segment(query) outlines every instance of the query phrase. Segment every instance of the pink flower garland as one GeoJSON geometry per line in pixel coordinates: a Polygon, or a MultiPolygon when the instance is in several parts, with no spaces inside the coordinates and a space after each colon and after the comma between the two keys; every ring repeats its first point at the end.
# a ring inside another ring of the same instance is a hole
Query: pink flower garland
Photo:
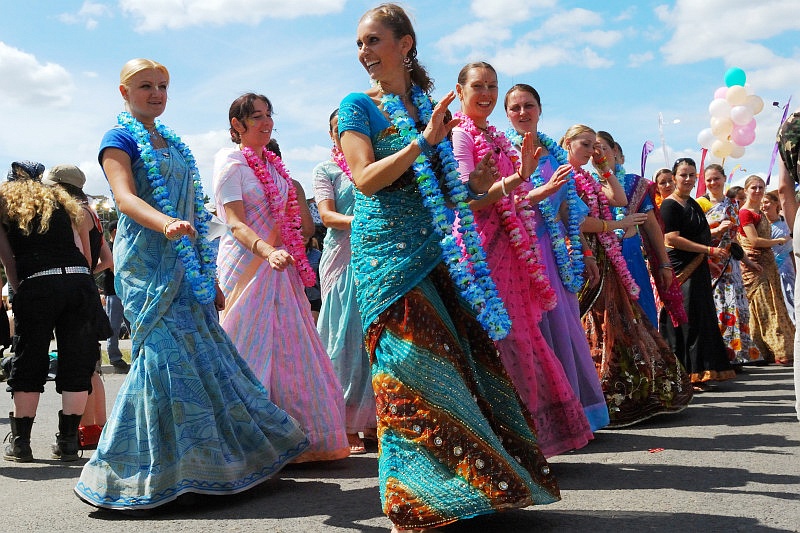
{"type": "Polygon", "coordinates": [[[335,144],[331,151],[331,155],[332,159],[339,167],[351,182],[353,182],[352,173],[349,167],[343,154],[335,144]]]}
{"type": "MultiPolygon", "coordinates": [[[[615,220],[610,209],[608,200],[602,189],[601,185],[587,172],[581,168],[573,168],[575,181],[577,190],[589,207],[591,216],[608,221],[615,220]]],[[[621,246],[613,230],[596,234],[608,257],[622,281],[623,285],[628,293],[634,300],[638,300],[640,289],[630,273],[623,255],[621,246]]]]}
{"type": "Polygon", "coordinates": [[[255,153],[250,147],[243,147],[241,151],[255,175],[261,183],[268,201],[271,216],[279,223],[281,239],[294,260],[304,286],[309,287],[314,286],[316,282],[316,276],[308,261],[306,254],[301,232],[302,222],[295,187],[281,159],[274,153],[263,147],[262,154],[265,158],[288,183],[288,196],[285,209],[283,209],[283,198],[277,187],[267,166],[255,153]]]}
{"type": "MultiPolygon", "coordinates": [[[[557,297],[546,274],[539,249],[533,209],[526,195],[518,196],[510,195],[503,197],[494,204],[507,235],[518,258],[524,262],[543,310],[548,311],[554,309],[557,303],[557,297]]],[[[515,171],[519,169],[518,157],[506,136],[489,124],[486,132],[492,140],[491,144],[475,125],[471,118],[461,112],[456,112],[455,117],[461,120],[460,127],[470,135],[474,142],[475,160],[479,161],[496,146],[510,159],[515,171]]]]}

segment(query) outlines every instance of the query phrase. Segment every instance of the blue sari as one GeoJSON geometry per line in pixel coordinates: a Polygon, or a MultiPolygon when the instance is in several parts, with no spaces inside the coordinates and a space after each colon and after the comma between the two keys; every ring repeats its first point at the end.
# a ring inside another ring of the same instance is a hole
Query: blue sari
{"type": "MultiPolygon", "coordinates": [[[[241,492],[267,479],[309,445],[294,419],[272,403],[221,327],[213,303],[199,304],[185,279],[183,266],[171,242],[161,233],[143,227],[127,215],[121,213],[114,247],[115,287],[131,325],[132,354],[130,371],[120,390],[96,451],[84,467],[74,492],[89,505],[113,509],[147,509],[172,501],[183,493],[230,494],[241,492]]],[[[160,169],[167,182],[171,200],[181,218],[194,221],[194,192],[190,172],[180,152],[174,146],[158,151],[160,169]]],[[[131,135],[117,127],[106,134],[101,145],[100,156],[106,148],[119,148],[130,155],[137,194],[148,204],[157,208],[142,160],[131,135]]]]}

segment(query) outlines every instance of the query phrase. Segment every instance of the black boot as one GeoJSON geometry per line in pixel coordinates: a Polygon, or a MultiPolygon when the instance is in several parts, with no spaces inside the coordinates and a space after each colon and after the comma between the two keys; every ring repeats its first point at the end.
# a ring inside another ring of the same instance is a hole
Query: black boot
{"type": "Polygon", "coordinates": [[[7,435],[5,440],[8,441],[4,450],[4,459],[8,461],[21,462],[29,462],[33,461],[32,451],[30,445],[30,438],[34,417],[24,417],[18,418],[13,416],[13,413],[9,413],[11,432],[7,435]]]}
{"type": "Polygon", "coordinates": [[[64,415],[62,410],[58,412],[59,420],[59,432],[56,436],[56,442],[52,447],[52,458],[64,461],[73,461],[78,460],[79,443],[78,436],[78,429],[82,415],[64,415]]]}

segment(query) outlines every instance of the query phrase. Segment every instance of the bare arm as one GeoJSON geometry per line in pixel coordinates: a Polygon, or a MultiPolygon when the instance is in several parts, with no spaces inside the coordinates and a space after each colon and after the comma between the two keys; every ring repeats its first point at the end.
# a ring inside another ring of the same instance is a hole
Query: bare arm
{"type": "Polygon", "coordinates": [[[163,234],[166,228],[166,235],[171,238],[178,238],[183,235],[194,236],[195,230],[188,221],[182,220],[169,224],[172,218],[151,206],[137,195],[131,165],[131,160],[127,153],[117,148],[107,148],[103,151],[102,160],[102,165],[110,185],[120,212],[130,217],[140,225],[163,234]]]}
{"type": "Polygon", "coordinates": [[[344,230],[350,229],[353,218],[353,215],[345,215],[336,211],[335,201],[332,199],[326,199],[321,201],[317,202],[317,207],[324,225],[329,228],[344,230]]]}
{"type": "Polygon", "coordinates": [[[7,279],[11,288],[16,292],[19,287],[19,282],[17,278],[16,265],[14,255],[9,242],[5,228],[0,224],[0,260],[4,267],[7,279]]]}
{"type": "Polygon", "coordinates": [[[742,227],[742,228],[750,245],[757,248],[770,248],[775,245],[783,244],[791,239],[788,237],[776,239],[771,239],[759,237],[756,229],[753,224],[748,224],[742,227]]]}
{"type": "Polygon", "coordinates": [[[600,233],[606,231],[612,231],[618,229],[626,229],[632,226],[643,224],[647,219],[647,214],[643,213],[634,213],[626,216],[621,220],[604,220],[591,216],[587,216],[582,223],[580,228],[582,232],[591,233],[600,233]]]}
{"type": "Polygon", "coordinates": [[[232,234],[241,244],[250,249],[253,254],[269,262],[270,266],[275,269],[281,271],[289,264],[293,263],[295,259],[286,251],[275,248],[281,245],[279,233],[275,228],[267,235],[261,238],[246,222],[244,203],[240,200],[235,200],[224,204],[223,208],[226,222],[229,226],[232,234]]]}
{"type": "Polygon", "coordinates": [[[781,161],[779,176],[779,195],[782,213],[791,232],[793,231],[798,205],[797,199],[795,193],[795,184],[788,171],[784,162],[781,161]]]}

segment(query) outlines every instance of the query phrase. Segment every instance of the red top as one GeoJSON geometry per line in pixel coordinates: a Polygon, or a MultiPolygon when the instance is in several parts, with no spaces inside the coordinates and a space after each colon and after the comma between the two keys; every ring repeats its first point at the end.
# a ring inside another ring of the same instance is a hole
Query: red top
{"type": "Polygon", "coordinates": [[[745,236],[744,227],[749,224],[751,224],[757,228],[760,222],[763,215],[762,213],[756,213],[748,209],[742,208],[739,211],[739,219],[740,223],[738,231],[740,235],[745,236]]]}

